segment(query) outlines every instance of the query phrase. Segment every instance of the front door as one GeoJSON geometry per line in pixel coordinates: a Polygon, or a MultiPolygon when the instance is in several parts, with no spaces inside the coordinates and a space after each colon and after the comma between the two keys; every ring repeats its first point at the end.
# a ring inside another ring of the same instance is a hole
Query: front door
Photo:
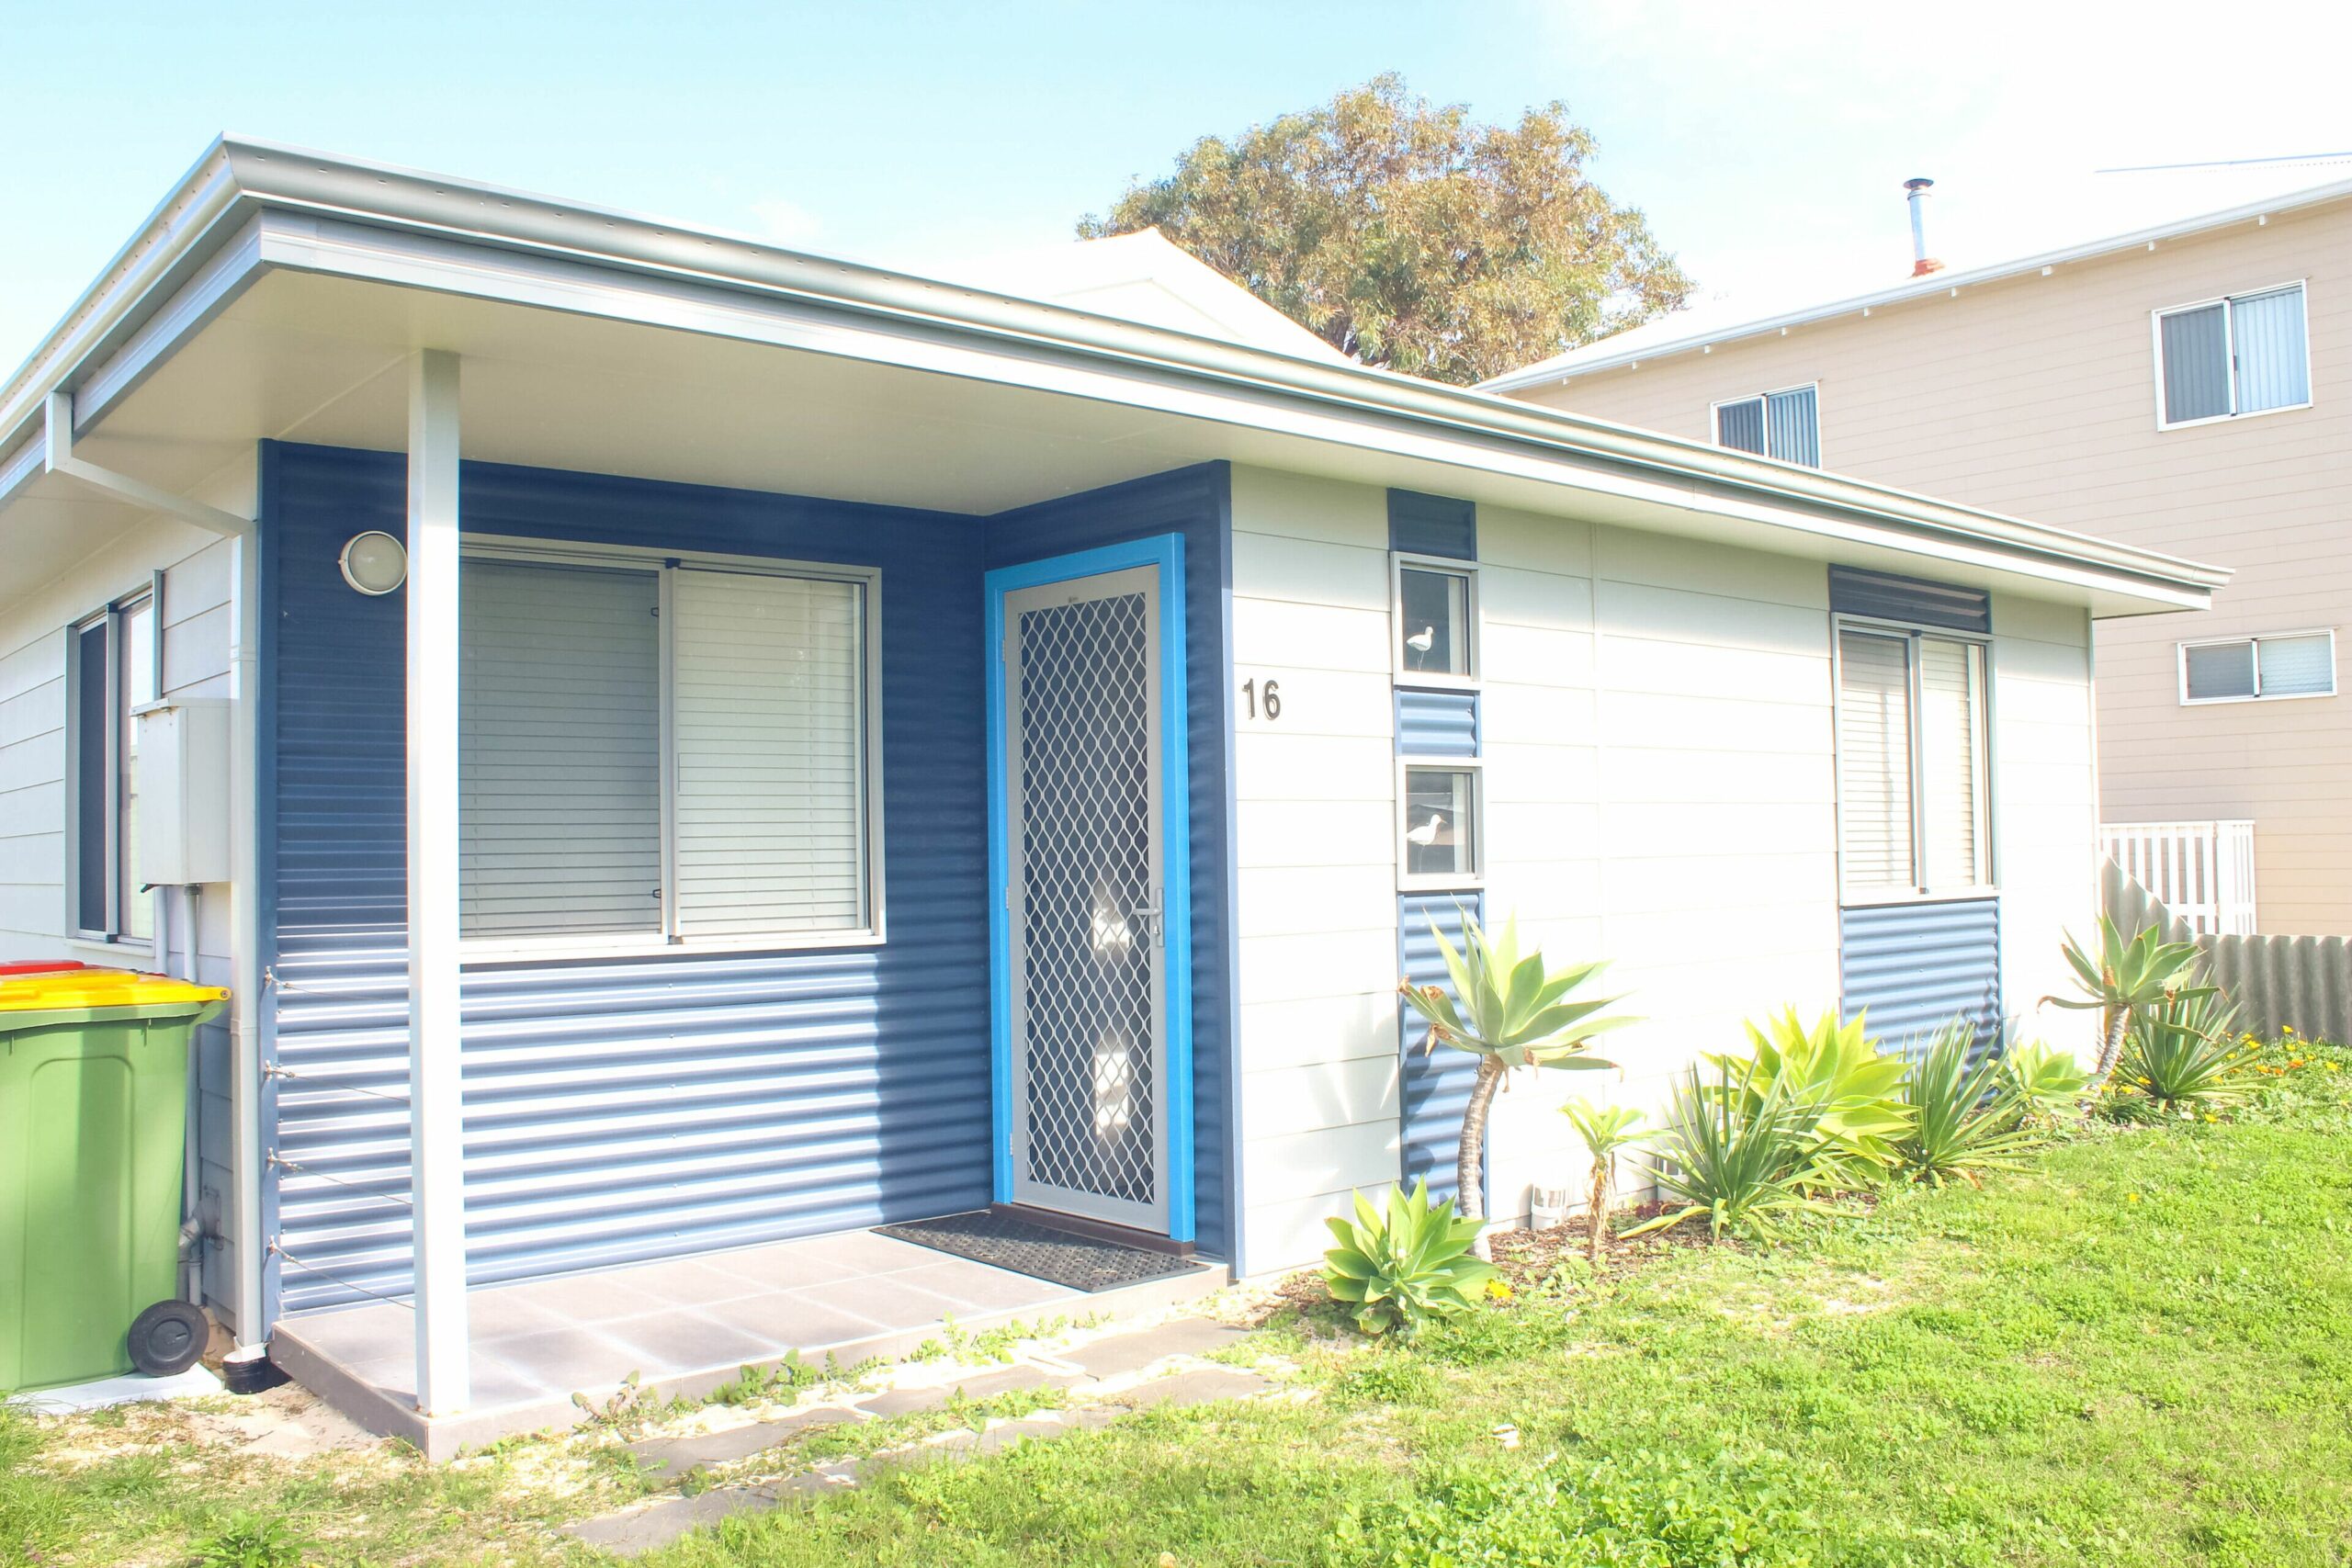
{"type": "Polygon", "coordinates": [[[1006,943],[998,981],[1007,1002],[1010,1201],[1171,1235],[1170,1169],[1172,1111],[1182,1096],[1171,1082],[1166,776],[1162,567],[1155,563],[1008,589],[1001,594],[1001,856],[1006,943]]]}

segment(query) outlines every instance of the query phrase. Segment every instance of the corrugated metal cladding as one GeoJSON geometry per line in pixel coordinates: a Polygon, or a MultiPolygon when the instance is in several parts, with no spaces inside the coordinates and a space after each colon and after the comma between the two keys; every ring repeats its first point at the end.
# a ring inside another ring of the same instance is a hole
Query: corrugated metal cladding
{"type": "Polygon", "coordinates": [[[1183,535],[1187,581],[1184,586],[1192,819],[1193,981],[1195,1244],[1203,1253],[1224,1257],[1235,1229],[1236,1186],[1231,1171],[1234,1077],[1228,1066],[1232,1041],[1238,1037],[1237,998],[1230,981],[1238,967],[1238,929],[1234,915],[1238,874],[1231,834],[1233,783],[1228,755],[1233,685],[1227,621],[1231,586],[1230,471],[1222,462],[1205,464],[997,515],[988,520],[988,567],[1016,565],[1096,546],[1173,533],[1183,535]]]}
{"type": "Polygon", "coordinates": [[[1472,502],[1395,489],[1387,491],[1391,550],[1473,560],[1476,558],[1476,506],[1472,502]]]}
{"type": "MultiPolygon", "coordinates": [[[[469,463],[461,479],[469,530],[602,542],[652,543],[882,568],[887,945],[780,954],[676,956],[469,968],[463,985],[469,1275],[478,1281],[518,1278],[949,1212],[989,1198],[988,987],[979,585],[984,524],[972,518],[469,463]]],[[[284,1161],[274,1193],[273,1314],[408,1287],[404,888],[402,597],[362,598],[340,583],[335,562],[343,541],[366,527],[402,531],[402,457],[285,446],[266,453],[264,603],[276,646],[264,717],[275,729],[274,1065],[264,1138],[284,1161]]]]}
{"type": "Polygon", "coordinates": [[[1991,633],[1989,595],[1983,591],[1872,570],[1832,565],[1829,569],[1830,606],[1833,612],[1984,634],[1991,633]]]}
{"type": "Polygon", "coordinates": [[[1396,750],[1400,755],[1417,757],[1467,758],[1478,756],[1480,734],[1477,694],[1474,693],[1398,688],[1396,693],[1396,750]]]}
{"type": "MultiPolygon", "coordinates": [[[[1457,1193],[1456,1165],[1463,1119],[1476,1076],[1477,1060],[1467,1053],[1444,1047],[1424,1051],[1425,1024],[1399,1002],[1403,1021],[1400,1070],[1401,1175],[1408,1184],[1426,1176],[1431,1195],[1452,1201],[1457,1193]]],[[[1454,988],[1431,929],[1439,930],[1460,952],[1464,939],[1464,913],[1484,921],[1482,892],[1401,894],[1399,901],[1400,968],[1407,980],[1417,986],[1437,985],[1452,995],[1454,988]]]]}
{"type": "Polygon", "coordinates": [[[1998,900],[1918,902],[1845,908],[1841,913],[1841,987],[1846,1018],[1867,1011],[1867,1028],[1885,1050],[1911,1052],[1923,1048],[1928,1037],[1955,1017],[1966,1017],[1976,1025],[1980,1050],[1998,1041],[2003,1010],[1999,973],[1998,900]]]}

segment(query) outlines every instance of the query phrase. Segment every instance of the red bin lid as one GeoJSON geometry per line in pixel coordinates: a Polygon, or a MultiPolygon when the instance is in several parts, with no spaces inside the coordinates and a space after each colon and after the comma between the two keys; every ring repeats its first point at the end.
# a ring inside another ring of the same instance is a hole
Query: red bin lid
{"type": "Polygon", "coordinates": [[[80,970],[87,966],[83,962],[68,960],[24,960],[20,961],[0,962],[0,976],[80,970]]]}

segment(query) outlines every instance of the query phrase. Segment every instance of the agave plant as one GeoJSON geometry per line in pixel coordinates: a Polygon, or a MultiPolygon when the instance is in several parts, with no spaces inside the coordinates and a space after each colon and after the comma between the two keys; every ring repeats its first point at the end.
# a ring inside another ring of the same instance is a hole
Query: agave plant
{"type": "Polygon", "coordinates": [[[1823,1186],[1848,1186],[1894,1163],[1894,1141],[1908,1128],[1912,1117],[1899,1097],[1905,1065],[1899,1057],[1881,1055],[1866,1032],[1864,1014],[1842,1023],[1834,1011],[1825,1013],[1808,1029],[1792,1007],[1761,1027],[1749,1022],[1750,1055],[1710,1057],[1722,1071],[1728,1089],[1745,1098],[1751,1115],[1760,1111],[1765,1097],[1777,1091],[1787,1105],[1823,1186]]]}
{"type": "Polygon", "coordinates": [[[1589,1257],[1595,1265],[1602,1263],[1611,1200],[1619,1153],[1640,1138],[1641,1111],[1625,1106],[1598,1107],[1579,1098],[1560,1107],[1585,1145],[1591,1161],[1587,1217],[1589,1257]]]}
{"type": "Polygon", "coordinates": [[[2215,987],[2189,984],[2199,952],[2193,943],[2166,942],[2154,924],[2125,941],[2111,919],[2102,915],[2099,921],[2099,952],[2096,959],[2068,932],[2063,952],[2083,994],[2081,998],[2045,997],[2042,1000],[2064,1008],[2099,1010],[2102,1015],[2102,1045],[2088,1086],[2094,1089],[2114,1070],[2134,1015],[2178,998],[2214,995],[2215,987]]]}
{"type": "Polygon", "coordinates": [[[1354,1194],[1354,1220],[1336,1215],[1326,1222],[1339,1244],[1326,1253],[1326,1283],[1332,1299],[1352,1306],[1356,1326],[1368,1336],[1392,1331],[1409,1338],[1432,1319],[1454,1314],[1475,1303],[1479,1290],[1497,1274],[1492,1265],[1471,1255],[1481,1224],[1475,1218],[1455,1218],[1446,1202],[1430,1199],[1423,1178],[1408,1195],[1401,1187],[1391,1188],[1385,1208],[1376,1206],[1360,1191],[1354,1194]]]}
{"type": "Polygon", "coordinates": [[[2158,1111],[2170,1113],[2236,1098],[2246,1092],[2246,1064],[2235,1037],[2236,1010],[2209,989],[2203,994],[2185,993],[2136,1015],[2115,1077],[2120,1086],[2145,1094],[2158,1111]]]}
{"type": "Polygon", "coordinates": [[[1999,1059],[2000,1091],[2013,1101],[2026,1120],[2046,1124],[2080,1098],[2090,1078],[2072,1055],[2038,1042],[2012,1043],[1999,1059]]]}
{"type": "Polygon", "coordinates": [[[2004,1089],[2001,1058],[1988,1052],[1973,1062],[1977,1028],[1964,1018],[1953,1020],[1938,1032],[1925,1054],[1905,1072],[1900,1097],[1911,1114],[1911,1125],[1894,1143],[1899,1168],[1913,1179],[1939,1186],[1956,1178],[1976,1185],[1984,1171],[2023,1169],[2023,1156],[2039,1140],[2022,1125],[2022,1102],[2004,1089]]]}
{"type": "Polygon", "coordinates": [[[1689,1068],[1676,1086],[1654,1176],[1660,1187],[1684,1200],[1687,1205],[1625,1232],[1629,1237],[1662,1230],[1696,1217],[1704,1217],[1713,1238],[1733,1234],[1768,1244],[1784,1238],[1803,1214],[1826,1208],[1812,1192],[1833,1184],[1813,1129],[1817,1119],[1815,1110],[1796,1104],[1785,1084],[1768,1079],[1751,1095],[1735,1080],[1734,1067],[1719,1059],[1713,1064],[1714,1082],[1702,1081],[1699,1067],[1689,1068]]]}
{"type": "MultiPolygon", "coordinates": [[[[1573,1070],[1604,1069],[1615,1065],[1584,1052],[1592,1035],[1634,1021],[1631,1017],[1594,1017],[1618,998],[1573,1002],[1567,998],[1605,966],[1598,962],[1549,971],[1540,952],[1520,954],[1515,919],[1507,922],[1498,938],[1490,939],[1475,918],[1465,916],[1464,948],[1458,951],[1432,921],[1431,928],[1453,985],[1453,996],[1441,987],[1401,984],[1403,998],[1430,1026],[1422,1045],[1426,1052],[1442,1045],[1477,1057],[1477,1073],[1464,1114],[1457,1152],[1457,1194],[1464,1217],[1483,1222],[1483,1148],[1492,1099],[1507,1072],[1527,1065],[1573,1070]]],[[[1482,1234],[1474,1249],[1481,1259],[1488,1254],[1482,1234]]]]}

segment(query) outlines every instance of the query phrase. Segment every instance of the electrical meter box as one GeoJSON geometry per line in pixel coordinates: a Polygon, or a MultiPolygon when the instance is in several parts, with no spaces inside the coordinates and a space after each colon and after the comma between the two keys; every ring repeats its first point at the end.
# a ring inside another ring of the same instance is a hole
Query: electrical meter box
{"type": "Polygon", "coordinates": [[[139,884],[160,886],[225,883],[231,880],[230,788],[231,768],[231,703],[220,699],[169,699],[136,708],[138,821],[134,873],[139,884]]]}

